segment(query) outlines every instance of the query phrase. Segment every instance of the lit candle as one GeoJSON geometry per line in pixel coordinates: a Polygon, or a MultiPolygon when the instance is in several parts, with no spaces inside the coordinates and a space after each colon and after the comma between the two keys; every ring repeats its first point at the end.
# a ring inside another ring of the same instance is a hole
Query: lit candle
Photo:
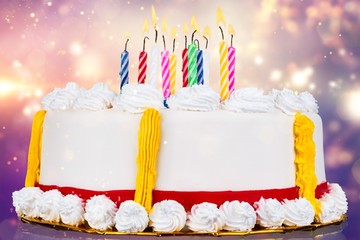
{"type": "Polygon", "coordinates": [[[209,54],[207,50],[208,44],[208,39],[209,39],[211,34],[210,31],[209,27],[205,27],[203,36],[205,39],[206,40],[205,49],[203,52],[203,69],[204,81],[204,85],[209,85],[210,83],[209,76],[210,70],[209,66],[210,62],[209,54]]]}
{"type": "Polygon", "coordinates": [[[199,42],[196,38],[195,42],[197,42],[198,49],[196,53],[197,57],[197,84],[200,85],[204,85],[203,65],[203,52],[201,49],[200,51],[199,42]]]}
{"type": "MultiPolygon", "coordinates": [[[[150,39],[146,36],[145,35],[143,42],[143,51],[140,52],[139,57],[138,77],[138,84],[144,84],[146,79],[147,61],[147,53],[145,50],[145,45],[146,39],[150,39]]],[[[148,21],[146,20],[144,22],[143,31],[144,35],[148,30],[148,21]]]]}
{"type": "Polygon", "coordinates": [[[157,84],[159,77],[160,49],[157,45],[157,41],[158,33],[156,22],[157,24],[157,18],[154,7],[152,5],[152,22],[154,27],[155,33],[155,44],[152,46],[150,54],[150,67],[149,80],[149,84],[155,87],[157,86],[157,84]]]}
{"type": "Polygon", "coordinates": [[[229,66],[228,64],[229,74],[229,94],[230,94],[234,91],[235,79],[235,60],[236,56],[235,53],[235,49],[233,46],[233,37],[235,33],[235,32],[232,26],[230,24],[229,26],[229,33],[231,36],[231,44],[229,48],[228,49],[228,58],[229,66]]]}
{"type": "MultiPolygon", "coordinates": [[[[229,96],[229,92],[228,71],[228,47],[225,41],[224,40],[224,34],[222,29],[220,25],[219,27],[221,31],[222,39],[222,40],[220,44],[219,53],[220,51],[220,99],[221,101],[225,101],[229,96]]],[[[225,25],[225,22],[224,17],[221,9],[219,8],[218,7],[217,14],[217,21],[219,25],[222,21],[225,25]]]]}
{"type": "Polygon", "coordinates": [[[176,38],[176,27],[173,27],[171,32],[171,36],[173,39],[173,44],[172,53],[170,56],[170,86],[171,94],[173,94],[175,93],[176,77],[176,66],[177,62],[176,55],[174,54],[176,38]]]}
{"type": "Polygon", "coordinates": [[[127,33],[126,36],[127,39],[125,44],[125,48],[123,52],[121,54],[121,65],[120,76],[121,80],[120,87],[120,93],[122,88],[122,87],[129,82],[129,53],[127,50],[127,46],[129,39],[129,33],[127,33]]]}
{"type": "Polygon", "coordinates": [[[182,52],[182,72],[183,82],[182,86],[185,87],[189,86],[188,85],[188,57],[187,40],[187,35],[188,28],[186,24],[185,23],[183,29],[185,40],[185,46],[182,52]]]}
{"type": "MultiPolygon", "coordinates": [[[[169,98],[171,94],[170,87],[170,77],[169,58],[169,52],[170,51],[166,50],[166,45],[165,38],[164,34],[162,35],[164,46],[164,51],[161,52],[161,57],[162,77],[162,84],[163,94],[165,99],[169,98]]],[[[165,19],[164,17],[162,24],[162,29],[163,33],[166,33],[167,31],[166,17],[165,19]]]]}
{"type": "Polygon", "coordinates": [[[188,56],[189,72],[189,76],[188,83],[189,81],[189,86],[195,86],[193,85],[197,84],[197,61],[196,50],[196,46],[194,42],[194,36],[196,32],[198,29],[195,17],[193,15],[190,26],[195,29],[193,33],[192,34],[191,43],[188,47],[188,56]]]}

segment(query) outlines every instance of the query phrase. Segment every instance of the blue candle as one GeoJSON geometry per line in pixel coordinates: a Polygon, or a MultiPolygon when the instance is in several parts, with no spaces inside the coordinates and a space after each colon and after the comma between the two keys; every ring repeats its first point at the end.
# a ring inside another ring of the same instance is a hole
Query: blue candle
{"type": "Polygon", "coordinates": [[[124,85],[129,83],[129,53],[126,49],[127,49],[127,44],[129,40],[128,38],[125,45],[125,50],[121,53],[121,69],[119,74],[120,74],[121,81],[120,86],[120,93],[121,91],[121,90],[124,85]]]}
{"type": "Polygon", "coordinates": [[[199,49],[197,52],[197,84],[200,85],[204,85],[204,78],[203,61],[203,51],[199,49]]]}

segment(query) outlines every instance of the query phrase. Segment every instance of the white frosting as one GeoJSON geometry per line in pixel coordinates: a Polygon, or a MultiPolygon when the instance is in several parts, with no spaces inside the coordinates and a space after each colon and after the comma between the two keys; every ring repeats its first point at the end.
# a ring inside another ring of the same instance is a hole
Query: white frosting
{"type": "Polygon", "coordinates": [[[62,222],[66,224],[74,226],[78,226],[84,222],[84,205],[83,200],[76,195],[69,194],[64,197],[63,198],[59,204],[59,211],[61,219],[62,222]]]}
{"type": "Polygon", "coordinates": [[[321,206],[321,212],[319,215],[319,221],[322,223],[330,223],[334,221],[339,219],[339,214],[337,213],[336,204],[336,203],[333,197],[329,194],[325,194],[320,200],[321,206]]]}
{"type": "Polygon", "coordinates": [[[144,207],[134,201],[128,200],[121,204],[119,209],[116,214],[115,219],[115,226],[118,231],[123,232],[140,232],[144,231],[148,224],[149,220],[148,215],[144,207]]]}
{"type": "Polygon", "coordinates": [[[271,93],[270,94],[273,98],[275,102],[277,108],[278,108],[288,115],[293,115],[297,113],[297,112],[304,113],[308,112],[313,113],[318,113],[318,106],[315,98],[308,92],[302,92],[298,95],[293,92],[293,91],[286,88],[284,88],[284,89],[280,91],[280,90],[273,89],[271,93]]]}
{"type": "Polygon", "coordinates": [[[257,217],[257,223],[262,226],[265,227],[278,227],[282,225],[284,221],[285,217],[285,210],[281,203],[278,200],[274,199],[265,199],[261,197],[259,201],[254,203],[254,208],[255,206],[257,217]]]}
{"type": "Polygon", "coordinates": [[[221,211],[217,208],[216,204],[205,202],[203,203],[194,205],[191,209],[191,213],[188,216],[187,226],[193,231],[198,232],[217,232],[222,229],[225,223],[225,218],[222,211],[221,211]]]}
{"type": "Polygon", "coordinates": [[[336,221],[341,219],[342,215],[346,213],[348,209],[348,205],[346,196],[344,192],[341,187],[337,184],[330,184],[330,192],[326,194],[324,194],[320,200],[321,206],[321,213],[319,217],[320,221],[320,222],[325,223],[336,221]]]}
{"type": "Polygon", "coordinates": [[[343,190],[339,184],[335,183],[331,184],[330,185],[330,191],[329,195],[333,198],[335,202],[336,212],[339,218],[344,214],[346,213],[348,209],[348,205],[347,198],[344,191],[343,190]]]}
{"type": "Polygon", "coordinates": [[[262,89],[254,88],[243,88],[235,91],[231,94],[228,100],[224,101],[222,105],[225,110],[237,112],[248,112],[252,113],[263,112],[263,113],[272,112],[275,110],[275,105],[274,101],[272,97],[268,95],[264,95],[264,91],[262,89]]]}
{"type": "Polygon", "coordinates": [[[177,202],[173,200],[165,200],[161,202],[155,203],[149,216],[150,218],[150,226],[152,226],[154,231],[159,232],[171,232],[180,231],[185,226],[186,222],[186,214],[185,210],[183,206],[177,202]]]}
{"type": "Polygon", "coordinates": [[[318,113],[318,110],[319,108],[316,100],[313,96],[313,95],[306,91],[300,93],[299,96],[302,101],[304,107],[306,111],[307,112],[318,113]]]}
{"type": "Polygon", "coordinates": [[[285,217],[284,224],[288,226],[304,226],[309,225],[314,221],[315,213],[315,212],[312,205],[311,204],[307,199],[303,198],[298,198],[300,199],[290,200],[285,199],[283,203],[283,204],[285,211],[285,217]]]}
{"type": "Polygon", "coordinates": [[[201,111],[212,111],[218,109],[220,105],[219,94],[212,90],[209,86],[203,85],[193,85],[195,86],[182,88],[173,95],[167,100],[168,105],[170,109],[182,110],[201,111]]]}
{"type": "Polygon", "coordinates": [[[224,202],[220,207],[220,209],[223,213],[225,217],[225,224],[223,228],[226,230],[233,231],[249,231],[255,226],[256,220],[256,215],[255,211],[252,206],[248,203],[246,202],[240,202],[236,200],[230,202],[228,201],[224,202]]]}
{"type": "Polygon", "coordinates": [[[159,110],[164,108],[163,101],[164,101],[162,93],[153,86],[148,84],[128,84],[123,87],[120,95],[115,98],[113,102],[114,108],[123,109],[131,113],[140,113],[144,112],[148,108],[154,108],[159,110]]]}
{"type": "Polygon", "coordinates": [[[99,196],[94,196],[88,200],[86,202],[84,218],[88,223],[90,227],[103,231],[110,229],[114,226],[115,223],[114,218],[117,210],[116,207],[115,203],[110,200],[110,199],[103,195],[97,195],[99,196]]]}
{"type": "Polygon", "coordinates": [[[74,103],[78,96],[80,92],[80,89],[77,84],[73,82],[68,82],[70,83],[67,83],[66,87],[62,89],[56,89],[52,92],[45,96],[42,102],[44,110],[65,110],[72,109],[74,103]]]}
{"type": "Polygon", "coordinates": [[[43,192],[38,187],[25,187],[18,191],[15,191],[12,193],[13,205],[18,216],[20,217],[24,215],[29,217],[36,218],[40,215],[37,206],[43,192]]]}
{"type": "Polygon", "coordinates": [[[110,90],[109,89],[108,85],[104,83],[97,83],[89,90],[81,90],[79,96],[75,102],[73,107],[74,109],[85,110],[90,110],[95,111],[107,109],[112,107],[112,102],[116,95],[115,93],[110,90]]]}
{"type": "Polygon", "coordinates": [[[51,191],[44,192],[38,202],[38,205],[40,216],[43,220],[57,223],[61,221],[60,220],[59,205],[63,198],[63,195],[57,190],[49,190],[51,191]]]}

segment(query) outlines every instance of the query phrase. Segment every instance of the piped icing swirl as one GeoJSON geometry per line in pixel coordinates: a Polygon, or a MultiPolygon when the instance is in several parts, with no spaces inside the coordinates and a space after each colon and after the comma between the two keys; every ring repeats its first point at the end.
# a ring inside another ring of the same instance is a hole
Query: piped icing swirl
{"type": "Polygon", "coordinates": [[[74,103],[78,96],[80,92],[80,89],[77,84],[73,82],[68,82],[70,83],[67,83],[66,87],[62,89],[56,88],[51,92],[43,98],[42,103],[44,109],[47,110],[65,110],[72,109],[74,103]]]}
{"type": "Polygon", "coordinates": [[[56,222],[56,223],[60,222],[60,220],[59,205],[63,198],[62,194],[57,190],[49,190],[51,191],[44,192],[38,202],[38,204],[40,216],[43,220],[47,221],[56,222]]]}
{"type": "Polygon", "coordinates": [[[254,203],[254,206],[256,210],[257,219],[257,223],[262,226],[265,227],[278,227],[282,225],[285,219],[285,210],[281,203],[278,200],[270,198],[268,199],[261,198],[259,201],[254,203]]]}
{"type": "Polygon", "coordinates": [[[340,185],[336,183],[332,183],[331,185],[330,183],[330,191],[329,195],[334,199],[336,206],[336,213],[337,213],[339,218],[344,214],[346,213],[348,209],[348,205],[347,198],[344,191],[343,190],[340,185]]]}
{"type": "Polygon", "coordinates": [[[92,197],[86,202],[84,218],[88,223],[90,227],[103,231],[110,229],[114,226],[115,222],[114,218],[115,218],[116,211],[117,211],[115,203],[110,200],[110,199],[103,195],[97,195],[99,196],[94,196],[92,197]]]}
{"type": "Polygon", "coordinates": [[[225,223],[224,228],[225,230],[234,231],[249,231],[255,226],[256,220],[256,214],[253,208],[249,203],[245,202],[240,202],[236,200],[230,202],[228,201],[224,202],[220,207],[220,209],[223,213],[225,217],[225,223]]]}
{"type": "Polygon", "coordinates": [[[24,215],[29,217],[36,218],[40,216],[38,207],[38,203],[40,200],[43,193],[44,192],[37,187],[25,187],[18,191],[14,191],[12,195],[13,203],[13,205],[18,216],[20,217],[24,215]]]}
{"type": "Polygon", "coordinates": [[[66,224],[74,226],[78,226],[84,223],[84,205],[83,200],[76,195],[70,194],[68,195],[67,195],[60,201],[59,206],[59,211],[61,219],[62,222],[66,224]]]}
{"type": "Polygon", "coordinates": [[[118,231],[123,232],[141,232],[145,230],[145,229],[148,225],[149,220],[148,215],[144,207],[137,203],[131,200],[127,200],[121,204],[119,209],[116,214],[115,219],[115,227],[118,231]]]}
{"type": "Polygon", "coordinates": [[[304,198],[298,198],[300,199],[290,200],[285,199],[283,203],[283,204],[285,211],[285,217],[284,224],[288,226],[304,226],[309,225],[314,221],[315,213],[313,207],[309,201],[304,198]]]}
{"type": "Polygon", "coordinates": [[[284,89],[280,91],[280,90],[273,89],[271,93],[270,94],[273,98],[275,102],[276,107],[278,108],[286,114],[290,115],[294,115],[299,112],[302,113],[310,112],[317,113],[318,111],[318,106],[315,99],[311,94],[307,92],[303,92],[298,95],[293,92],[292,90],[285,88],[284,89]]]}
{"type": "Polygon", "coordinates": [[[121,94],[114,99],[113,104],[114,108],[123,109],[131,113],[140,113],[144,112],[147,108],[154,108],[159,110],[164,108],[163,103],[164,99],[160,91],[153,86],[148,84],[127,84],[123,86],[121,94]]]}
{"type": "Polygon", "coordinates": [[[256,113],[263,112],[261,113],[273,112],[275,109],[275,103],[272,97],[268,95],[264,95],[264,90],[256,88],[243,88],[235,91],[231,94],[229,99],[223,102],[222,106],[225,110],[237,112],[243,112],[256,113]]]}
{"type": "Polygon", "coordinates": [[[159,232],[171,232],[180,231],[185,226],[186,220],[186,214],[185,210],[183,206],[177,202],[173,200],[165,200],[154,204],[149,216],[150,218],[150,226],[152,226],[154,231],[159,232]]]}
{"type": "Polygon", "coordinates": [[[116,95],[115,93],[110,90],[107,84],[103,83],[97,83],[90,89],[89,90],[81,89],[80,93],[74,104],[73,109],[84,110],[89,110],[96,111],[105,109],[110,108],[112,107],[111,103],[116,95]]]}
{"type": "Polygon", "coordinates": [[[330,223],[334,221],[334,220],[338,220],[340,218],[336,210],[336,203],[332,196],[330,194],[326,194],[320,199],[321,207],[321,212],[318,217],[319,217],[319,221],[322,223],[330,223]]]}
{"type": "Polygon", "coordinates": [[[178,91],[167,100],[167,105],[168,103],[170,109],[180,110],[201,111],[213,111],[219,109],[220,103],[219,98],[219,94],[212,90],[209,86],[203,85],[195,85],[191,87],[184,87],[178,91]]]}
{"type": "Polygon", "coordinates": [[[191,213],[188,216],[187,226],[193,231],[198,232],[217,232],[222,229],[225,223],[225,218],[222,211],[221,211],[217,208],[216,204],[206,202],[202,202],[204,203],[194,205],[191,209],[191,213]]]}

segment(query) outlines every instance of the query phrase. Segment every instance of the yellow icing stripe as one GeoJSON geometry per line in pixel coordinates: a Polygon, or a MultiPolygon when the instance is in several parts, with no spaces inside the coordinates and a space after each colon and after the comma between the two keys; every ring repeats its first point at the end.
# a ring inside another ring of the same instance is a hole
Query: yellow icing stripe
{"type": "Polygon", "coordinates": [[[33,120],[31,136],[29,147],[28,158],[28,165],[26,177],[25,182],[25,187],[31,187],[35,186],[35,183],[39,182],[40,172],[40,164],[41,156],[42,142],[43,124],[46,113],[46,111],[45,110],[41,110],[36,113],[33,120]]]}
{"type": "Polygon", "coordinates": [[[153,109],[147,109],[144,113],[141,119],[140,124],[140,128],[138,134],[138,154],[136,159],[138,170],[136,181],[136,189],[135,194],[134,201],[142,205],[149,212],[152,206],[152,190],[154,189],[156,181],[157,157],[159,148],[161,131],[160,130],[160,122],[161,118],[160,114],[157,110],[153,109]]]}
{"type": "Polygon", "coordinates": [[[317,179],[315,169],[315,156],[316,152],[315,148],[315,144],[313,140],[313,135],[315,126],[311,119],[304,115],[300,114],[296,114],[295,119],[294,126],[295,148],[295,162],[294,160],[296,171],[296,184],[299,188],[299,197],[303,197],[307,199],[312,205],[314,209],[317,216],[321,213],[321,206],[320,202],[316,199],[315,194],[315,190],[317,186],[317,179]]]}

